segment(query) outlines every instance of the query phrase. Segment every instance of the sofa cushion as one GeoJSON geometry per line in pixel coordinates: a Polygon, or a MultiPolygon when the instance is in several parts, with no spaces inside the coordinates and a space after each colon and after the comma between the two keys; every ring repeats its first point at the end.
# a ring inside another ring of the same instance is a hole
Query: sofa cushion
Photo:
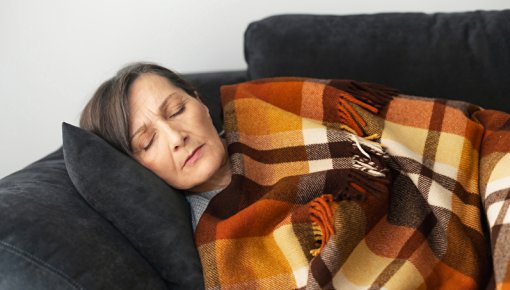
{"type": "Polygon", "coordinates": [[[270,17],[250,24],[245,33],[245,58],[248,64],[248,76],[252,79],[276,76],[301,76],[321,78],[351,79],[379,83],[398,88],[404,93],[432,97],[458,99],[478,104],[484,107],[510,112],[510,84],[508,77],[510,70],[510,10],[497,11],[478,11],[474,12],[425,14],[421,13],[388,13],[369,15],[332,16],[316,15],[282,15],[270,17]]]}
{"type": "Polygon", "coordinates": [[[67,169],[70,177],[77,190],[90,205],[113,224],[156,269],[172,289],[195,289],[203,287],[203,281],[200,261],[194,244],[189,207],[183,195],[173,189],[157,176],[134,160],[126,155],[115,149],[99,137],[82,129],[63,122],[64,157],[67,169]]]}
{"type": "Polygon", "coordinates": [[[87,204],[76,190],[68,176],[63,156],[62,147],[42,159],[0,180],[0,289],[167,289],[166,285],[151,265],[136,251],[125,237],[87,204]]]}
{"type": "Polygon", "coordinates": [[[246,71],[242,70],[237,71],[225,71],[202,73],[192,73],[183,75],[181,76],[191,83],[197,90],[201,99],[208,108],[214,125],[219,133],[223,128],[223,116],[220,98],[220,86],[223,85],[237,83],[246,81],[246,71]]]}

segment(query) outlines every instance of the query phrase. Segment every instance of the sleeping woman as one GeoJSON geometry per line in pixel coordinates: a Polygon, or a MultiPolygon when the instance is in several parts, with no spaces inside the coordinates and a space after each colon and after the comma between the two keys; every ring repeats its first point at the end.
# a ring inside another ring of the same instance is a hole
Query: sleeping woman
{"type": "Polygon", "coordinates": [[[226,150],[225,140],[221,138],[213,125],[208,109],[199,99],[197,93],[191,85],[170,70],[154,64],[134,64],[119,71],[118,75],[102,84],[85,108],[80,121],[81,127],[98,135],[120,150],[127,154],[152,171],[172,187],[188,192],[187,196],[192,203],[193,222],[195,226],[200,214],[197,210],[206,208],[202,197],[208,198],[228,185],[231,179],[231,165],[226,150]]]}
{"type": "MultiPolygon", "coordinates": [[[[476,289],[488,282],[490,270],[490,250],[481,218],[483,209],[469,180],[456,180],[458,176],[431,163],[436,156],[424,149],[420,161],[410,149],[414,148],[424,129],[414,130],[406,121],[416,125],[416,119],[402,117],[401,105],[418,100],[400,96],[397,91],[378,85],[349,81],[294,78],[278,78],[254,81],[222,87],[225,132],[217,132],[206,107],[193,87],[172,71],[155,64],[135,63],[120,70],[117,75],[102,84],[82,112],[80,126],[96,134],[149,169],[172,187],[181,190],[190,204],[196,243],[204,270],[206,288],[294,289],[299,288],[385,288],[391,289],[436,288],[476,289]]],[[[450,135],[457,127],[469,128],[472,120],[456,113],[444,118],[451,118],[450,135]]],[[[470,148],[463,151],[469,164],[471,153],[470,148]]],[[[469,138],[482,133],[475,128],[469,138]]],[[[435,149],[432,139],[427,145],[435,149]]]]}

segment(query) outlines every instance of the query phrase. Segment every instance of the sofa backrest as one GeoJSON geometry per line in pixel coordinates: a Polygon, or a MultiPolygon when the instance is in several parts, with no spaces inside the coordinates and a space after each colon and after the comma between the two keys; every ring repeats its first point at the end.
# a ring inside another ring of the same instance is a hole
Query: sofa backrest
{"type": "Polygon", "coordinates": [[[368,15],[335,16],[321,15],[280,15],[267,18],[250,24],[245,33],[245,58],[248,64],[248,76],[252,79],[276,76],[296,76],[349,79],[380,83],[399,89],[402,93],[421,96],[464,100],[484,107],[510,112],[510,10],[497,11],[480,11],[460,13],[387,13],[368,15]]]}

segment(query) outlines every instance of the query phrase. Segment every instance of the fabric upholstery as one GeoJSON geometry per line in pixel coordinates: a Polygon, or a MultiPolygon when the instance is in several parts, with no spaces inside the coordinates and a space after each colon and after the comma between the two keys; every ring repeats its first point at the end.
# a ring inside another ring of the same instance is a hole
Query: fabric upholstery
{"type": "Polygon", "coordinates": [[[222,131],[223,121],[222,107],[220,101],[220,85],[232,84],[246,81],[246,71],[225,71],[223,72],[197,73],[187,74],[183,75],[183,77],[192,84],[197,90],[201,99],[207,106],[209,108],[211,117],[218,132],[222,131]]]}
{"type": "Polygon", "coordinates": [[[83,198],[96,210],[116,227],[161,275],[171,289],[194,289],[201,288],[203,284],[201,266],[193,240],[190,212],[183,195],[170,187],[165,182],[131,158],[118,151],[97,136],[67,123],[63,123],[63,146],[65,161],[68,173],[74,185],[83,198]]]}
{"type": "Polygon", "coordinates": [[[351,79],[378,83],[398,88],[404,93],[422,96],[463,100],[489,108],[510,112],[510,83],[508,79],[510,72],[510,10],[498,11],[478,11],[474,12],[425,14],[421,13],[389,13],[366,15],[329,16],[321,15],[282,15],[270,17],[250,24],[245,33],[244,47],[249,79],[277,76],[300,76],[333,79],[351,79]]]}
{"type": "Polygon", "coordinates": [[[0,289],[18,290],[35,289],[166,289],[165,284],[153,267],[136,251],[125,237],[85,202],[74,187],[68,175],[64,161],[62,147],[49,155],[0,181],[0,289]]]}
{"type": "MultiPolygon", "coordinates": [[[[135,178],[151,179],[149,187],[166,193],[168,189],[142,168],[120,161],[124,156],[112,153],[104,143],[73,128],[68,128],[65,162],[62,148],[0,181],[0,289],[152,289],[179,288],[178,283],[196,283],[198,289],[202,282],[201,275],[188,275],[192,270],[199,271],[194,263],[196,253],[186,254],[185,244],[176,240],[177,234],[184,242],[192,228],[182,223],[175,226],[183,232],[175,233],[154,230],[154,223],[161,223],[162,228],[172,229],[168,219],[173,217],[186,220],[187,212],[162,213],[162,208],[182,202],[181,198],[157,194],[146,188],[128,187],[135,178]],[[123,191],[123,195],[114,195],[107,188],[123,191]],[[194,261],[179,264],[185,255],[194,261]],[[102,186],[106,181],[119,177],[113,184],[102,186]],[[179,281],[173,281],[173,274],[182,276],[179,281]],[[89,161],[85,158],[99,153],[89,161]],[[170,264],[179,266],[177,272],[170,264]],[[105,171],[101,168],[115,169],[105,171]]],[[[508,75],[510,64],[509,10],[505,11],[427,14],[417,13],[398,13],[342,16],[288,15],[270,17],[249,25],[245,35],[245,55],[248,66],[247,71],[203,73],[184,75],[197,88],[205,103],[209,106],[216,129],[223,127],[219,102],[219,85],[270,76],[308,76],[318,78],[346,78],[380,83],[399,88],[404,93],[434,97],[462,99],[489,108],[510,111],[508,75]]],[[[501,234],[499,240],[492,246],[501,248],[507,244],[501,234]]],[[[481,168],[483,178],[483,174],[491,170],[481,168]]]]}
{"type": "Polygon", "coordinates": [[[489,283],[492,274],[498,290],[508,285],[510,224],[508,216],[510,185],[510,114],[488,110],[463,102],[423,98],[399,94],[394,90],[379,85],[341,80],[325,80],[287,77],[265,79],[222,87],[222,98],[225,114],[225,131],[233,174],[231,184],[212,199],[196,228],[196,240],[204,267],[206,289],[493,289],[489,283]]]}

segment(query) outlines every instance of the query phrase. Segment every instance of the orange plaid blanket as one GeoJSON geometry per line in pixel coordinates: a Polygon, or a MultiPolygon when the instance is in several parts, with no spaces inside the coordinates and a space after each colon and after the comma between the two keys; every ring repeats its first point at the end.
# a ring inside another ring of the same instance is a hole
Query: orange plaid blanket
{"type": "Polygon", "coordinates": [[[501,112],[485,110],[463,102],[407,96],[379,85],[349,81],[294,78],[273,78],[221,87],[228,149],[233,166],[232,183],[211,201],[198,224],[195,237],[204,270],[206,288],[239,289],[379,289],[451,289],[506,288],[510,282],[510,218],[508,197],[510,190],[510,115],[501,112]]]}

